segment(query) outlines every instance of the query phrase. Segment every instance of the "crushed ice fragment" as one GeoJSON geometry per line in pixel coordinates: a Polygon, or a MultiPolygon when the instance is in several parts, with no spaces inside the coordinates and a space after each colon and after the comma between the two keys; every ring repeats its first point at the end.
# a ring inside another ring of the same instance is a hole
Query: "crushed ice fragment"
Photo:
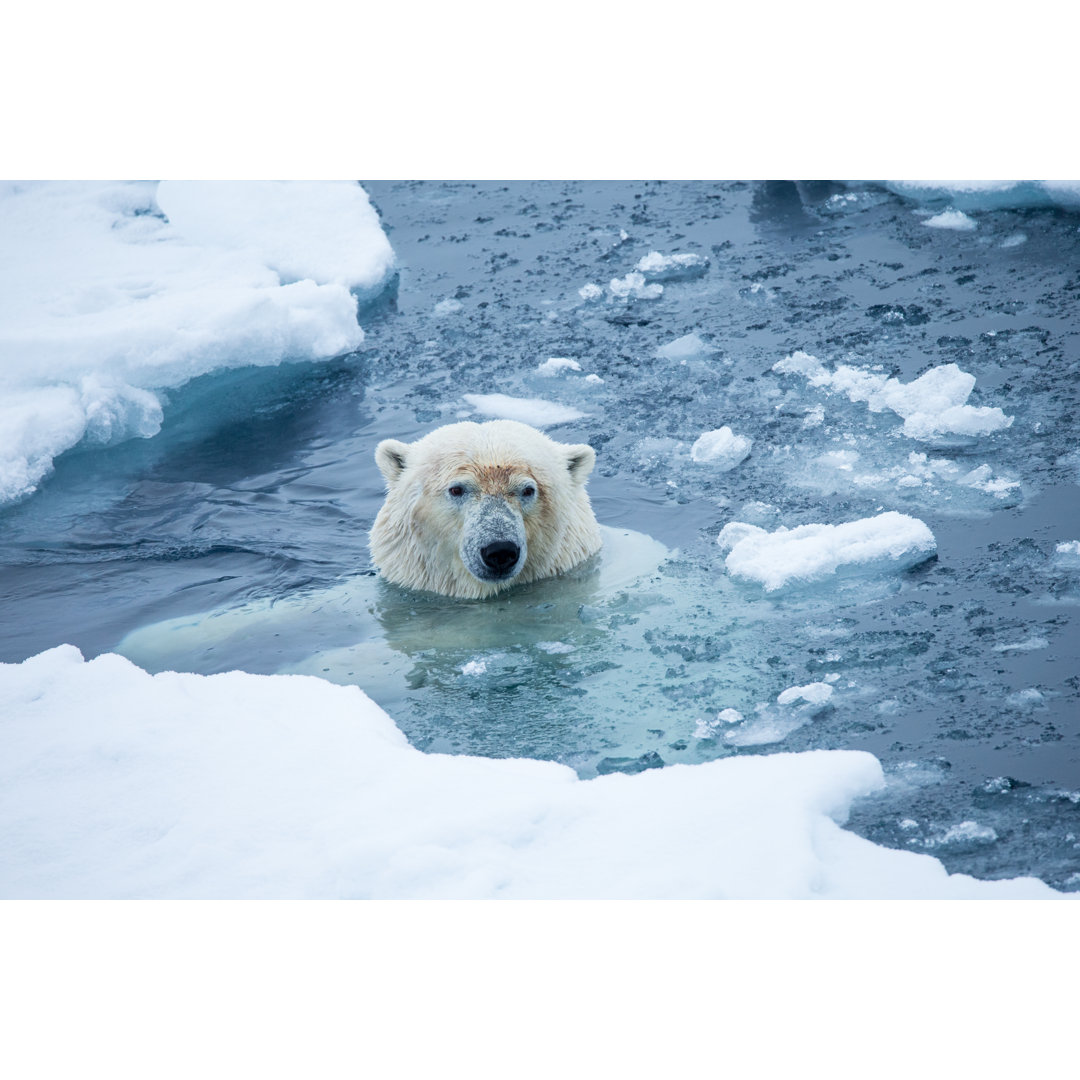
{"type": "Polygon", "coordinates": [[[464,394],[462,398],[479,414],[496,418],[515,420],[538,427],[545,427],[581,419],[586,415],[578,409],[541,399],[517,398],[502,394],[464,394]]]}
{"type": "Polygon", "coordinates": [[[927,227],[958,231],[971,231],[977,228],[977,223],[971,218],[959,210],[950,209],[924,220],[922,224],[927,227]]]}
{"type": "Polygon", "coordinates": [[[456,313],[462,311],[463,305],[459,300],[452,298],[448,298],[437,303],[434,307],[434,312],[435,316],[440,317],[456,313]]]}
{"type": "Polygon", "coordinates": [[[623,278],[613,278],[609,283],[609,289],[614,296],[621,299],[657,299],[663,292],[663,285],[653,284],[646,285],[644,276],[636,272],[630,272],[623,278]]]}
{"type": "Polygon", "coordinates": [[[918,441],[932,441],[943,435],[955,434],[969,437],[989,434],[1010,427],[1014,420],[997,407],[973,406],[966,404],[976,382],[975,376],[961,370],[956,364],[946,364],[931,369],[909,383],[863,368],[840,364],[831,372],[816,358],[800,350],[775,363],[772,370],[780,373],[802,375],[810,386],[844,394],[851,402],[866,402],[871,412],[891,411],[904,419],[903,434],[918,441]]]}
{"type": "Polygon", "coordinates": [[[659,358],[677,361],[683,361],[697,358],[708,354],[714,350],[708,345],[695,333],[691,333],[678,338],[658,348],[655,353],[659,358]]]}
{"type": "Polygon", "coordinates": [[[1039,650],[1048,647],[1049,642],[1046,637],[1038,636],[1033,636],[1021,641],[994,646],[994,651],[1003,653],[1008,652],[1023,652],[1039,650]]]}
{"type": "Polygon", "coordinates": [[[840,571],[893,572],[909,568],[931,557],[936,552],[936,542],[932,532],[921,520],[892,510],[873,517],[840,524],[811,524],[789,529],[782,526],[773,532],[742,522],[731,522],[721,530],[716,542],[727,552],[725,566],[733,578],[760,583],[768,593],[790,584],[820,581],[840,571]]]}
{"type": "Polygon", "coordinates": [[[829,700],[833,693],[833,686],[823,682],[815,682],[804,686],[795,686],[782,691],[777,698],[778,704],[785,705],[801,701],[811,704],[823,704],[829,700]]]}
{"type": "Polygon", "coordinates": [[[578,290],[578,294],[583,300],[592,301],[596,300],[603,296],[603,289],[594,283],[588,283],[578,290]]]}
{"type": "Polygon", "coordinates": [[[724,426],[719,429],[703,433],[695,442],[691,448],[691,459],[699,463],[709,463],[721,471],[729,471],[748,457],[752,448],[752,440],[748,437],[734,434],[729,426],[724,426]]]}
{"type": "Polygon", "coordinates": [[[1043,693],[1036,688],[1028,687],[1013,693],[1007,696],[1006,703],[1015,709],[1032,709],[1041,705],[1045,699],[1043,693]]]}
{"type": "Polygon", "coordinates": [[[697,254],[687,253],[666,256],[655,250],[640,259],[635,269],[642,274],[650,281],[662,281],[685,280],[703,276],[709,265],[708,258],[697,254]]]}
{"type": "Polygon", "coordinates": [[[554,377],[569,371],[581,372],[581,364],[574,359],[562,357],[551,357],[537,366],[536,371],[544,377],[554,377]]]}

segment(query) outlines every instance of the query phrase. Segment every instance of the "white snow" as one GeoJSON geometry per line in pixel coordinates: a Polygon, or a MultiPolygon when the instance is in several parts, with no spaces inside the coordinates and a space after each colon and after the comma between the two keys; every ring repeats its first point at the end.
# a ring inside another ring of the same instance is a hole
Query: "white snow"
{"type": "Polygon", "coordinates": [[[614,296],[621,299],[657,299],[663,292],[663,285],[653,284],[646,285],[644,276],[637,272],[630,272],[623,278],[612,278],[609,284],[609,289],[614,296]]]}
{"type": "Polygon", "coordinates": [[[557,357],[551,357],[537,366],[536,371],[541,375],[547,377],[554,377],[570,371],[578,372],[582,370],[579,362],[571,358],[557,357]]]}
{"type": "Polygon", "coordinates": [[[817,358],[798,350],[772,366],[775,372],[803,375],[811,386],[843,394],[853,402],[866,402],[871,412],[890,410],[904,419],[903,434],[918,441],[932,441],[943,435],[954,434],[968,436],[986,435],[1009,427],[1014,420],[997,407],[976,407],[965,404],[977,380],[952,363],[933,368],[908,384],[878,372],[842,364],[830,373],[817,358]]]}
{"type": "Polygon", "coordinates": [[[982,881],[948,873],[932,856],[879,847],[841,828],[852,799],[883,787],[883,771],[874,756],[858,750],[735,756],[706,764],[579,780],[570,768],[549,762],[425,754],[412,747],[388,717],[358,689],[303,676],[148,674],[114,654],[85,663],[76,649],[64,645],[16,665],[0,665],[0,895],[11,898],[810,898],[1058,897],[1038,880],[982,881]]]}
{"type": "Polygon", "coordinates": [[[163,419],[160,392],[217,369],[326,358],[355,349],[364,338],[356,319],[356,295],[377,292],[393,269],[393,254],[365,192],[356,183],[198,182],[67,183],[0,183],[0,439],[0,504],[31,493],[51,469],[54,458],[84,440],[94,445],[156,434],[163,419]]]}
{"type": "Polygon", "coordinates": [[[463,398],[477,413],[496,418],[515,420],[539,427],[547,427],[580,419],[588,415],[575,408],[541,399],[515,397],[496,393],[492,394],[464,394],[463,398]]]}
{"type": "Polygon", "coordinates": [[[691,459],[699,463],[708,463],[720,471],[730,471],[748,457],[752,448],[752,438],[734,434],[729,426],[724,426],[719,429],[703,433],[695,442],[691,448],[691,459]]]}
{"type": "Polygon", "coordinates": [[[942,212],[924,220],[922,224],[928,227],[956,231],[971,231],[977,229],[977,223],[962,211],[951,209],[942,212]]]}
{"type": "Polygon", "coordinates": [[[840,571],[895,572],[918,564],[934,554],[937,546],[932,532],[921,520],[892,510],[873,517],[840,524],[809,524],[790,529],[781,526],[774,533],[744,522],[731,522],[721,530],[716,542],[727,552],[725,564],[730,575],[736,579],[760,583],[768,593],[787,586],[826,579],[840,571]]]}

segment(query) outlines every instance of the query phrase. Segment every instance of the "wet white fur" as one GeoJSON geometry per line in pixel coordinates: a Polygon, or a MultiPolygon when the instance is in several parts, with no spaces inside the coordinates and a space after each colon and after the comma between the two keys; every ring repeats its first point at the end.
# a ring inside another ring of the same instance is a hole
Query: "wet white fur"
{"type": "Polygon", "coordinates": [[[515,585],[559,574],[583,562],[601,548],[601,536],[584,486],[595,462],[595,453],[587,444],[561,445],[533,427],[514,421],[497,420],[481,424],[466,422],[443,426],[412,444],[386,439],[376,447],[376,461],[387,482],[387,496],[369,536],[373,561],[387,580],[412,588],[463,598],[485,598],[515,585]],[[521,570],[509,581],[485,582],[470,574],[460,554],[469,537],[463,533],[477,517],[447,495],[449,487],[462,481],[469,489],[468,499],[499,499],[520,519],[527,539],[527,553],[521,570]],[[519,494],[531,482],[538,491],[531,504],[519,494]]]}

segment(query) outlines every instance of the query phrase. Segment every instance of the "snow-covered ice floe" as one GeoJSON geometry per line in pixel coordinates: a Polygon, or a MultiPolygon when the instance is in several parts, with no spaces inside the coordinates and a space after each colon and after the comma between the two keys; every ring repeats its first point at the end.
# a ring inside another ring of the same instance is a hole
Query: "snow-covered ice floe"
{"type": "Polygon", "coordinates": [[[922,520],[890,510],[873,517],[840,524],[808,524],[789,529],[782,527],[771,533],[761,527],[741,522],[730,522],[721,531],[716,541],[727,553],[725,564],[729,574],[735,579],[759,583],[769,593],[790,585],[820,581],[841,572],[896,572],[915,566],[936,553],[936,543],[932,532],[922,520]]]}
{"type": "Polygon", "coordinates": [[[659,282],[691,279],[702,276],[709,267],[709,258],[693,253],[685,253],[666,255],[656,251],[652,251],[638,261],[634,269],[651,282],[659,282]]]}
{"type": "Polygon", "coordinates": [[[187,182],[73,183],[0,183],[0,504],[31,493],[50,471],[55,457],[79,443],[104,444],[156,434],[162,422],[162,391],[218,369],[333,357],[357,348],[364,336],[357,322],[358,300],[380,292],[393,271],[393,253],[364,190],[353,182],[187,182]]]}
{"type": "Polygon", "coordinates": [[[110,653],[86,663],[75,648],[63,645],[16,665],[0,665],[0,716],[5,752],[0,758],[0,893],[7,898],[495,898],[740,898],[789,897],[1050,898],[1060,896],[1039,880],[982,881],[948,873],[932,855],[882,848],[841,828],[852,800],[883,785],[882,769],[874,756],[858,750],[739,756],[704,764],[579,780],[569,767],[542,761],[428,754],[412,748],[392,720],[360,690],[302,676],[151,674],[110,653]]]}
{"type": "Polygon", "coordinates": [[[952,363],[933,368],[907,384],[882,373],[843,364],[830,371],[815,357],[802,351],[797,351],[772,366],[777,373],[802,375],[811,386],[843,394],[852,402],[866,402],[871,412],[890,410],[904,419],[903,434],[916,440],[932,442],[949,435],[972,437],[987,435],[1009,427],[1014,420],[997,407],[977,407],[966,404],[977,379],[952,363]]]}
{"type": "Polygon", "coordinates": [[[929,180],[925,181],[886,181],[885,186],[895,193],[919,203],[938,203],[947,202],[960,211],[984,211],[1056,206],[1068,209],[1080,209],[1080,181],[1023,181],[1013,180],[991,181],[951,181],[929,180]]]}

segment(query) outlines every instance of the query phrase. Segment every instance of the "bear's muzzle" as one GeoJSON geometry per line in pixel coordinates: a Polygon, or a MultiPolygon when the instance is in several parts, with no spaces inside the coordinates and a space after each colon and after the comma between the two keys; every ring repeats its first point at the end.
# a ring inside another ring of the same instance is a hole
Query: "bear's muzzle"
{"type": "Polygon", "coordinates": [[[483,582],[508,582],[521,572],[527,558],[527,544],[523,522],[519,513],[501,496],[485,495],[469,510],[464,521],[460,555],[464,566],[472,576],[483,582]]]}

